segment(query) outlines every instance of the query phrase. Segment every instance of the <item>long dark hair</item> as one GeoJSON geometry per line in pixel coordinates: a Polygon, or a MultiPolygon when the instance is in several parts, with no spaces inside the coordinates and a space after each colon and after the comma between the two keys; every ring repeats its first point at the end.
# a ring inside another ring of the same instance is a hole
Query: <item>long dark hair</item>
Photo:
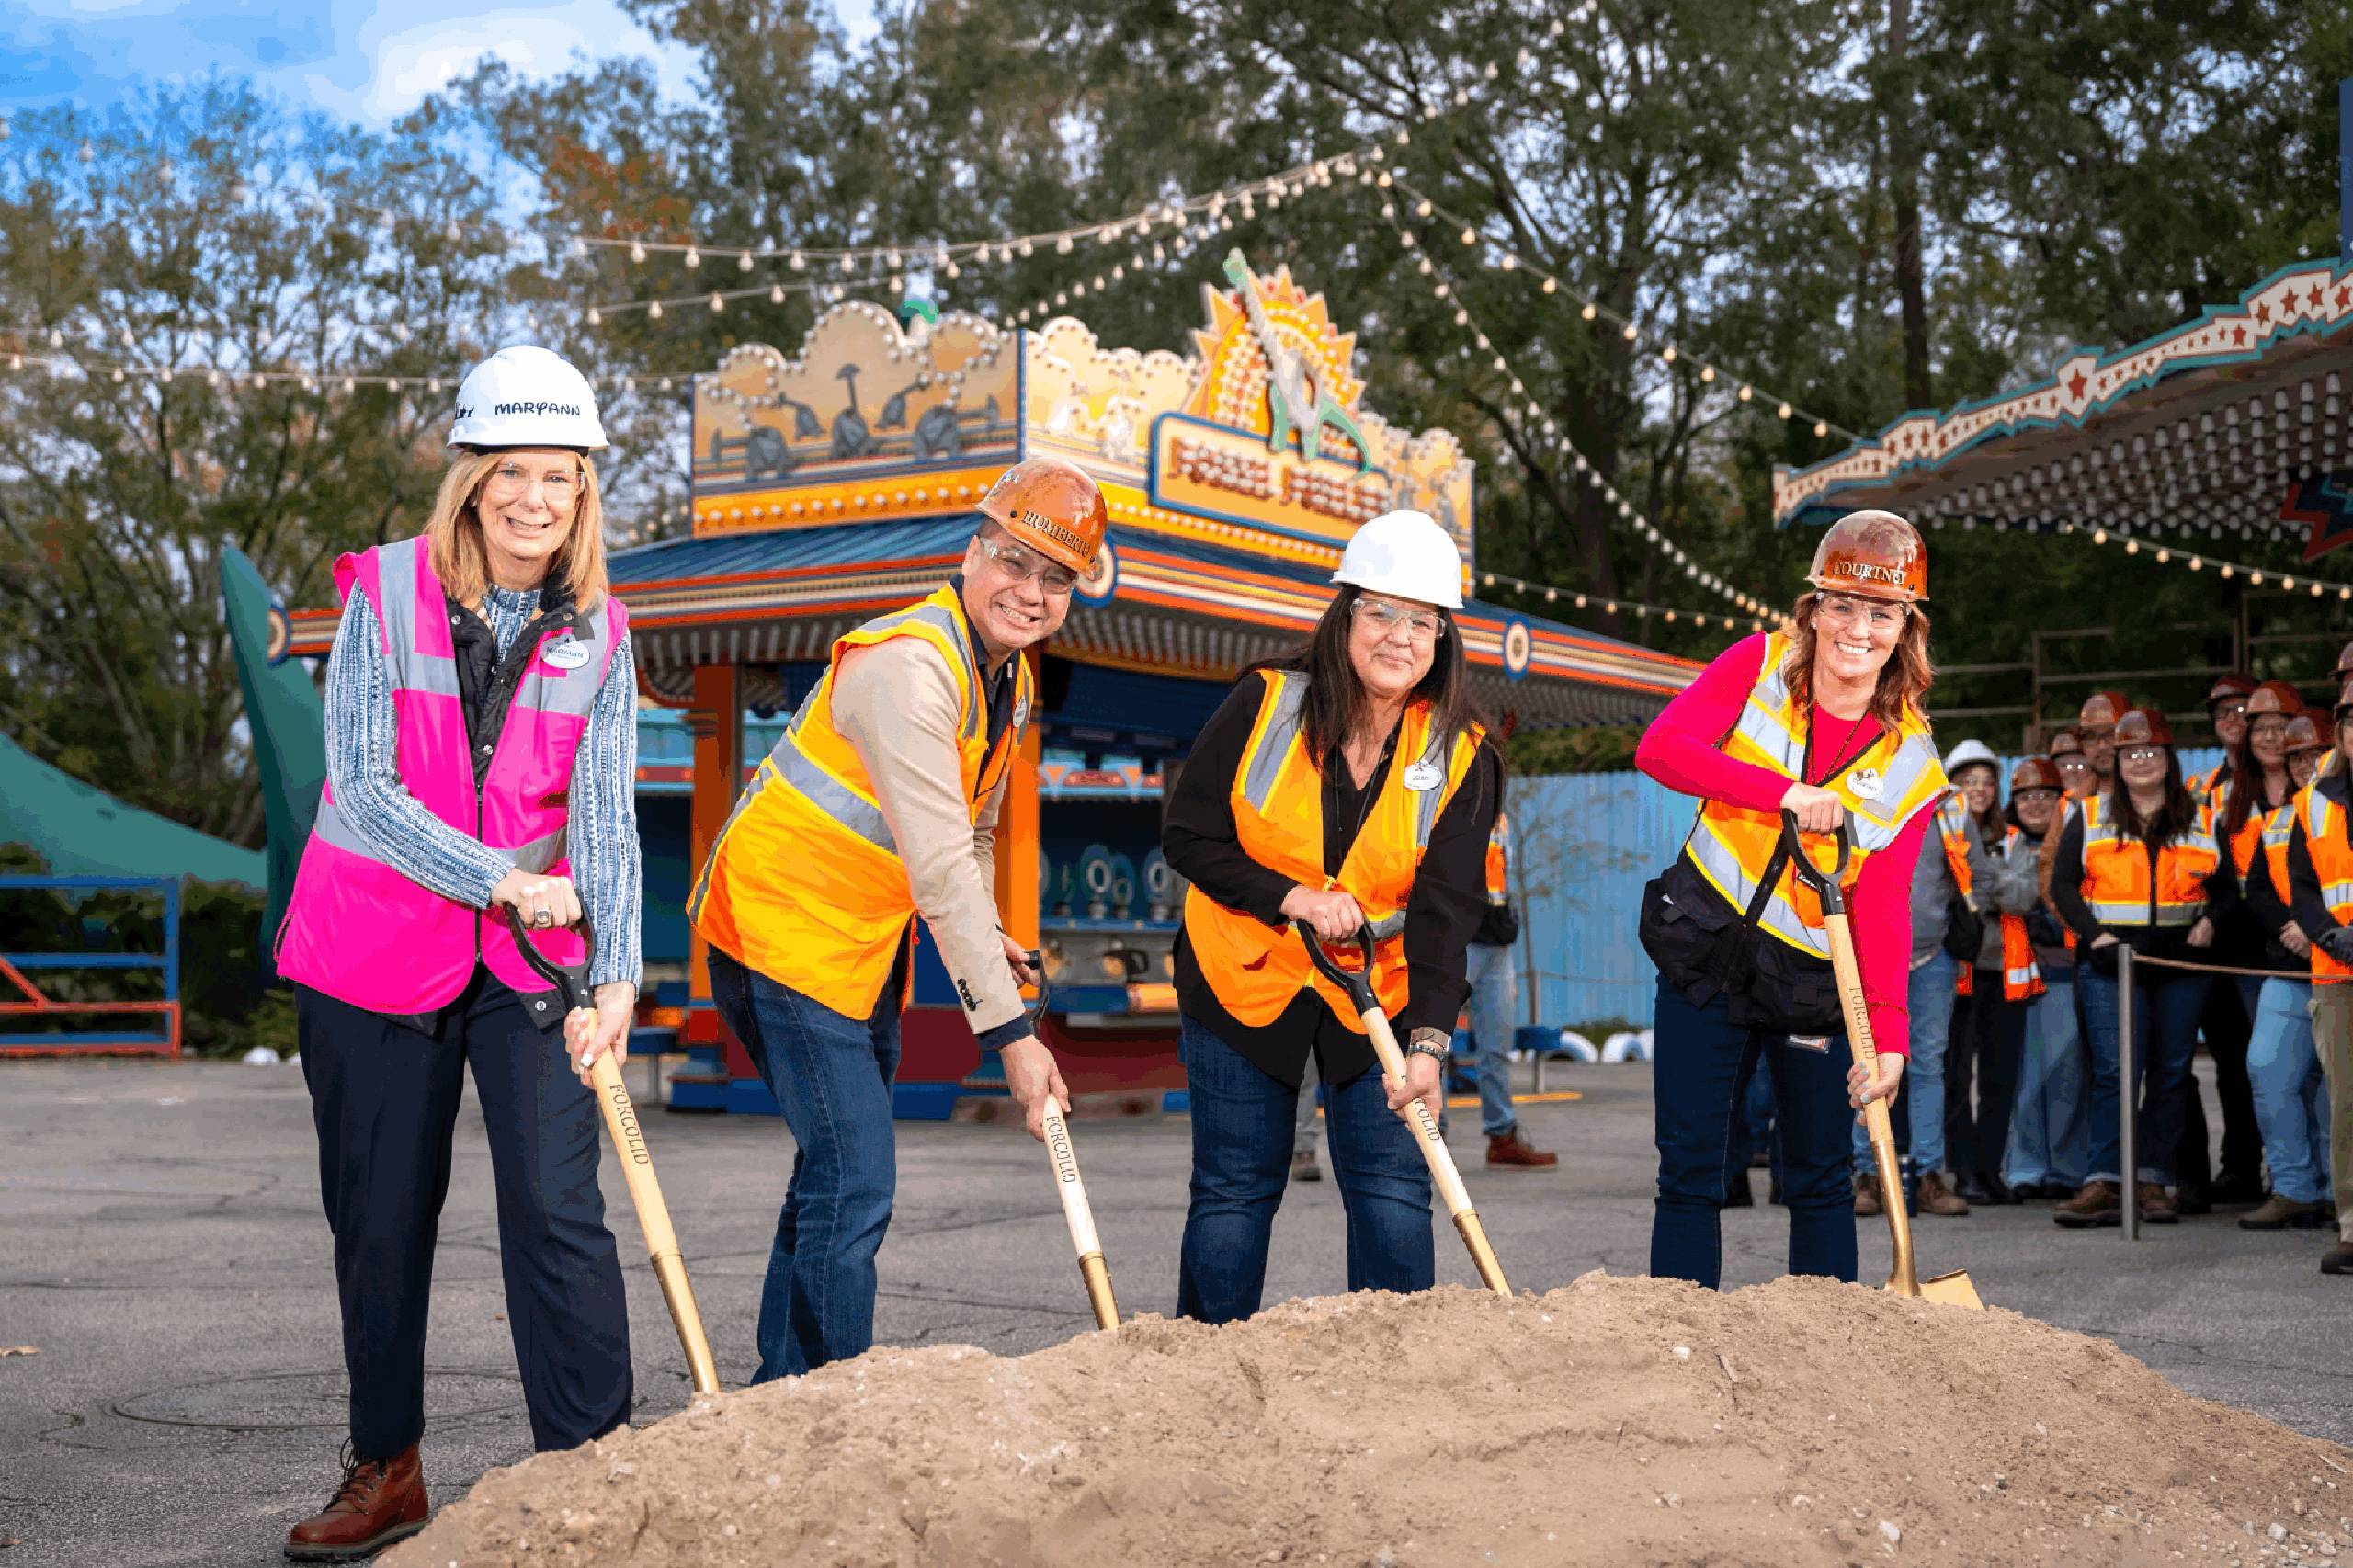
{"type": "Polygon", "coordinates": [[[2130,788],[2122,778],[2120,760],[2105,794],[2103,810],[2109,813],[2121,835],[2158,848],[2187,834],[2197,822],[2197,808],[2185,786],[2177,754],[2169,744],[2164,748],[2166,761],[2163,804],[2154,816],[2143,820],[2131,799],[2130,788]]]}
{"type": "MultiPolygon", "coordinates": [[[[1281,670],[1305,673],[1307,682],[1302,718],[1302,733],[1309,758],[1321,775],[1327,758],[1340,750],[1368,706],[1368,699],[1347,654],[1355,604],[1363,595],[1355,585],[1342,585],[1308,639],[1288,652],[1251,665],[1250,670],[1281,670]]],[[[1487,744],[1494,744],[1493,726],[1486,723],[1471,693],[1460,632],[1449,611],[1441,607],[1432,607],[1442,623],[1430,667],[1409,695],[1409,699],[1431,703],[1433,733],[1450,737],[1477,722],[1486,730],[1487,744]]]]}
{"type": "MultiPolygon", "coordinates": [[[[2226,802],[2218,838],[2227,840],[2236,836],[2258,803],[2266,772],[2253,754],[2252,725],[2250,722],[2230,751],[2231,778],[2226,794],[2226,802]]],[[[2290,797],[2296,789],[2290,775],[2287,786],[2290,797]]],[[[2284,776],[2288,772],[2284,757],[2280,766],[2284,776]]]]}

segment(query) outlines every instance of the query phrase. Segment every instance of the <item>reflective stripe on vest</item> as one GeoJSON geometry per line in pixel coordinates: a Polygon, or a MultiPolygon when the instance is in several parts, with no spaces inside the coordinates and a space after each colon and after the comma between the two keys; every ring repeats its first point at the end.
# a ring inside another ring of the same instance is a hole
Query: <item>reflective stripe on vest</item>
{"type": "MultiPolygon", "coordinates": [[[[1998,915],[2002,954],[2004,998],[2010,1001],[2027,1000],[2044,993],[2047,988],[2035,958],[2024,915],[2005,913],[1998,915]]],[[[1973,965],[1963,965],[1956,984],[1957,995],[1973,995],[1973,965]]],[[[2002,846],[2006,858],[2014,854],[2024,835],[2014,825],[2007,830],[2002,846]]],[[[1939,810],[1939,830],[1943,830],[1949,809],[1959,802],[1949,798],[1939,810]]],[[[1945,841],[1949,857],[1953,853],[1958,835],[1948,835],[1945,841]]],[[[1961,854],[1965,865],[1965,840],[1961,854]]]]}
{"type": "MultiPolygon", "coordinates": [[[[1324,872],[1323,779],[1309,756],[1302,722],[1306,687],[1302,672],[1260,671],[1266,690],[1229,790],[1238,844],[1254,861],[1308,887],[1347,890],[1363,910],[1376,937],[1374,990],[1384,1009],[1393,1014],[1404,1005],[1409,986],[1402,937],[1407,900],[1437,821],[1476,760],[1482,733],[1476,727],[1450,738],[1433,733],[1429,704],[1415,701],[1404,712],[1388,771],[1336,875],[1324,872]],[[1440,781],[1429,789],[1411,789],[1405,779],[1421,764],[1443,767],[1440,781]]],[[[1345,1025],[1361,1033],[1361,1020],[1343,992],[1313,971],[1301,937],[1288,925],[1278,931],[1251,915],[1223,907],[1193,886],[1187,891],[1183,915],[1187,936],[1204,977],[1226,1010],[1252,1028],[1270,1024],[1302,989],[1312,984],[1345,1025]]]]}
{"type": "Polygon", "coordinates": [[[2197,824],[2162,847],[2156,855],[2154,881],[2147,846],[2141,839],[2123,837],[2102,795],[2085,802],[2082,895],[2097,920],[2109,926],[2169,927],[2192,926],[2203,915],[2206,898],[2203,880],[2220,865],[2220,852],[2201,812],[2197,824]]]}
{"type": "MultiPolygon", "coordinates": [[[[560,665],[534,656],[517,685],[487,767],[477,779],[457,673],[450,607],[421,537],[341,557],[335,571],[340,595],[364,594],[377,617],[395,716],[397,765],[402,785],[440,821],[506,855],[517,868],[531,873],[568,874],[568,811],[573,766],[627,622],[624,607],[609,597],[565,629],[528,624],[521,634],[546,647],[568,638],[585,646],[589,657],[560,665]]],[[[460,994],[479,960],[519,994],[542,994],[550,988],[524,961],[500,911],[478,911],[415,883],[387,862],[338,806],[331,781],[324,789],[278,939],[278,962],[282,975],[368,1010],[397,1015],[431,1013],[460,994]]],[[[575,930],[533,932],[532,944],[561,963],[580,962],[585,945],[575,930]]]]}
{"type": "Polygon", "coordinates": [[[863,759],[831,719],[831,699],[844,655],[895,638],[915,637],[935,650],[950,674],[961,701],[956,737],[961,780],[972,821],[977,824],[1019,748],[1035,694],[1029,660],[1016,659],[1013,722],[990,744],[985,681],[973,655],[970,624],[956,589],[949,584],[911,607],[870,620],[835,642],[825,674],[807,695],[743,791],[716,842],[689,900],[688,916],[707,941],[756,971],[836,1012],[860,1019],[871,1015],[916,912],[904,862],[863,759]]]}
{"type": "Polygon", "coordinates": [[[1490,834],[1485,861],[1485,887],[1487,901],[1491,906],[1501,907],[1507,903],[1509,830],[1507,814],[1499,812],[1495,825],[1490,834]]]}
{"type": "MultiPolygon", "coordinates": [[[[1916,713],[1909,713],[1894,733],[1882,732],[1859,757],[1822,786],[1838,795],[1847,811],[1853,850],[1845,884],[1850,891],[1870,856],[1894,843],[1913,817],[1942,797],[1949,787],[1927,725],[1916,713]]],[[[1756,811],[1703,799],[1683,848],[1688,858],[1735,911],[1745,912],[1781,835],[1779,810],[1756,811]]],[[[1777,631],[1767,639],[1762,669],[1736,723],[1719,748],[1733,758],[1764,767],[1796,783],[1802,781],[1809,717],[1796,703],[1781,673],[1790,641],[1777,631]]],[[[1779,939],[1827,960],[1829,951],[1818,899],[1785,866],[1760,915],[1760,926],[1779,939]]]]}
{"type": "MultiPolygon", "coordinates": [[[[2347,813],[2336,802],[2320,791],[2318,778],[2302,789],[2288,809],[2302,812],[2307,850],[2328,913],[2340,925],[2353,924],[2353,842],[2348,842],[2347,813]]],[[[2353,980],[2353,969],[2331,958],[2315,942],[2311,952],[2312,976],[2315,983],[2341,983],[2353,980]]]]}
{"type": "Polygon", "coordinates": [[[2292,835],[2295,815],[2293,796],[2290,801],[2268,814],[2265,820],[2261,836],[2262,854],[2272,886],[2283,906],[2291,903],[2288,864],[2288,851],[2292,835]]]}

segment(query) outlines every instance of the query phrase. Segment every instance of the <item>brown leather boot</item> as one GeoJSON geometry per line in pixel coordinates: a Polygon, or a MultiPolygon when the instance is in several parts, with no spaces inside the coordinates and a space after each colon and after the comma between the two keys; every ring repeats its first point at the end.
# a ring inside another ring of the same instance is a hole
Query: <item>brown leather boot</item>
{"type": "Polygon", "coordinates": [[[2137,1204],[2141,1223],[2177,1223],[2181,1213],[2162,1185],[2151,1182],[2137,1183],[2137,1204]]]}
{"type": "Polygon", "coordinates": [[[2106,1180],[2090,1180],[2072,1198],[2059,1204],[2053,1213],[2054,1222],[2065,1228],[2087,1228],[2120,1225],[2121,1191],[2118,1183],[2106,1180]]]}
{"type": "Polygon", "coordinates": [[[1860,1174],[1854,1176],[1855,1209],[1857,1215],[1864,1217],[1880,1217],[1884,1211],[1876,1176],[1870,1174],[1860,1174]]]}
{"type": "Polygon", "coordinates": [[[1555,1166],[1558,1158],[1557,1153],[1538,1150],[1527,1142],[1520,1129],[1516,1124],[1509,1132],[1490,1138],[1485,1161],[1489,1167],[1542,1168],[1555,1166]]]}
{"type": "Polygon", "coordinates": [[[1952,1189],[1942,1172],[1931,1171],[1923,1174],[1918,1179],[1915,1200],[1915,1212],[1944,1217],[1966,1216],[1970,1211],[1970,1205],[1952,1189]]]}
{"type": "Polygon", "coordinates": [[[430,1514],[416,1444],[388,1460],[360,1460],[347,1441],[341,1454],[346,1474],[338,1490],[320,1513],[293,1526],[284,1551],[287,1558],[300,1562],[345,1562],[366,1558],[425,1528],[430,1514]]]}

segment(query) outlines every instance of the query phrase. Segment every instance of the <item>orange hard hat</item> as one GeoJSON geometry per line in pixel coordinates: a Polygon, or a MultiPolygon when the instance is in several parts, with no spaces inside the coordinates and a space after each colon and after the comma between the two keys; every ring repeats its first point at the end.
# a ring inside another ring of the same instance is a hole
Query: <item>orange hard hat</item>
{"type": "Polygon", "coordinates": [[[982,499],[979,510],[1018,540],[1077,574],[1091,570],[1108,528],[1107,503],[1095,481],[1075,464],[1059,458],[1040,456],[1026,459],[1003,472],[982,499]]]}
{"type": "Polygon", "coordinates": [[[2321,749],[2325,744],[2315,722],[2309,713],[2301,712],[2290,717],[2286,736],[2286,751],[2291,755],[2304,751],[2321,749]]]}
{"type": "Polygon", "coordinates": [[[1868,597],[1910,602],[1927,599],[1926,549],[1914,526],[1894,514],[1878,509],[1851,513],[1830,525],[1817,547],[1807,580],[1819,589],[1858,593],[1868,597]]]}
{"type": "Polygon", "coordinates": [[[2168,722],[2162,711],[2148,707],[2136,707],[2126,710],[2116,722],[2114,739],[2119,749],[2133,745],[2152,744],[2169,747],[2173,743],[2168,722]]]}
{"type": "Polygon", "coordinates": [[[2247,699],[2245,710],[2247,718],[2268,715],[2295,715],[2303,712],[2305,705],[2301,695],[2294,687],[2286,682],[2272,680],[2256,687],[2247,699]]]}
{"type": "Polygon", "coordinates": [[[2096,692],[2085,701],[2079,713],[2079,726],[2084,728],[2112,727],[2132,705],[2125,694],[2111,689],[2096,692]]]}
{"type": "Polygon", "coordinates": [[[2029,756],[2021,759],[2014,767],[2008,787],[2013,797],[2021,790],[2046,789],[2057,790],[2063,789],[2063,783],[2055,763],[2048,756],[2029,756]]]}
{"type": "Polygon", "coordinates": [[[2334,673],[2340,679],[2353,674],[2353,642],[2348,642],[2341,651],[2334,673]]]}
{"type": "Polygon", "coordinates": [[[2246,697],[2256,688],[2256,683],[2248,676],[2232,671],[2217,677],[2206,699],[2206,704],[2210,711],[2217,703],[2233,697],[2246,697]]]}
{"type": "Polygon", "coordinates": [[[2347,676],[2341,688],[2334,708],[2333,717],[2336,722],[2342,722],[2353,710],[2353,676],[2347,676]]]}
{"type": "Polygon", "coordinates": [[[2081,755],[2084,749],[2075,729],[2063,728],[2053,733],[2045,754],[2054,761],[2061,756],[2069,754],[2081,755]]]}

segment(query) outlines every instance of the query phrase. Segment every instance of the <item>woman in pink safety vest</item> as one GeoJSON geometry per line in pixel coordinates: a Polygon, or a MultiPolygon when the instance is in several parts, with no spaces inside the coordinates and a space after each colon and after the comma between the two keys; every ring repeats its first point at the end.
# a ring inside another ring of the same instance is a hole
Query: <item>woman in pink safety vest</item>
{"type": "Polygon", "coordinates": [[[460,386],[451,462],[423,534],[341,558],[334,573],[345,606],[324,692],[328,778],[276,947],[279,972],[295,985],[301,1055],[319,1139],[321,1192],[332,1230],[350,1394],[342,1480],[323,1512],[294,1526],[285,1553],[299,1562],[362,1557],[424,1528],[429,1511],[419,1462],[428,1299],[438,1221],[448,1186],[464,1072],[471,1067],[490,1146],[506,1307],[535,1446],[544,1451],[590,1441],[627,1419],[632,1389],[622,1279],[597,1179],[600,1123],[585,1069],[603,1051],[622,1055],[641,972],[642,869],[633,811],[636,687],[623,607],[608,595],[593,452],[607,446],[589,383],[549,350],[511,346],[475,369],[460,386]],[[571,1016],[519,952],[506,915],[511,907],[548,957],[576,964],[592,929],[596,1012],[571,1016]]]}

